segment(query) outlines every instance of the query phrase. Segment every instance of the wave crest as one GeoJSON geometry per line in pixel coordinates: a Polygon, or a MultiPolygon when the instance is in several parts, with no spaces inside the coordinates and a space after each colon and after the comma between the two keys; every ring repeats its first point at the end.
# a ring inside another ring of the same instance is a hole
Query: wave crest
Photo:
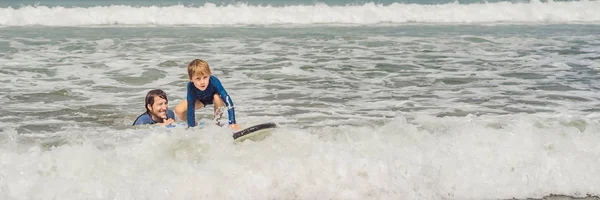
{"type": "Polygon", "coordinates": [[[404,4],[395,3],[388,5],[369,3],[361,5],[333,6],[323,4],[307,5],[281,6],[234,4],[220,6],[210,3],[195,7],[179,5],[175,6],[154,6],[142,7],[118,5],[90,7],[79,7],[67,8],[63,7],[29,6],[17,8],[0,8],[0,26],[29,26],[33,25],[52,26],[86,26],[109,25],[192,25],[265,25],[288,24],[355,24],[359,25],[389,23],[393,24],[416,23],[593,23],[600,22],[600,1],[543,2],[533,1],[528,3],[513,3],[509,2],[466,4],[453,3],[434,5],[404,4]]]}

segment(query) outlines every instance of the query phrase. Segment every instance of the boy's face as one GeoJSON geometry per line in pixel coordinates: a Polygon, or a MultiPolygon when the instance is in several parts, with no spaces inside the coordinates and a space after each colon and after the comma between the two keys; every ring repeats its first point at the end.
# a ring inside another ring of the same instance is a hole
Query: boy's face
{"type": "Polygon", "coordinates": [[[154,104],[152,105],[148,104],[148,109],[153,117],[154,118],[162,119],[166,119],[167,117],[168,102],[164,99],[159,96],[155,96],[154,99],[154,104]]]}
{"type": "Polygon", "coordinates": [[[194,75],[190,81],[191,82],[193,83],[196,88],[202,91],[206,90],[206,87],[207,89],[209,83],[210,75],[201,75],[197,74],[199,75],[194,75]]]}

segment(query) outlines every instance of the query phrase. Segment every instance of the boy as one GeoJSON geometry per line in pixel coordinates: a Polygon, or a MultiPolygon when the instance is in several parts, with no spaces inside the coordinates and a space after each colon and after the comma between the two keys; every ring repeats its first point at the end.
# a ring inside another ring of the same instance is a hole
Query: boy
{"type": "Polygon", "coordinates": [[[210,104],[214,104],[214,119],[220,119],[222,114],[220,111],[222,107],[226,107],[228,111],[229,123],[230,128],[235,131],[240,129],[235,120],[234,107],[230,97],[222,85],[219,79],[212,75],[208,64],[206,61],[199,59],[195,59],[188,64],[188,76],[190,81],[187,85],[187,99],[178,104],[175,108],[175,112],[179,118],[187,122],[189,127],[192,127],[197,125],[195,118],[195,110],[210,104]]]}
{"type": "Polygon", "coordinates": [[[146,112],[137,117],[137,118],[132,125],[156,124],[165,126],[170,124],[174,122],[174,112],[168,109],[168,101],[166,93],[159,89],[155,89],[148,92],[146,96],[145,101],[146,112]]]}

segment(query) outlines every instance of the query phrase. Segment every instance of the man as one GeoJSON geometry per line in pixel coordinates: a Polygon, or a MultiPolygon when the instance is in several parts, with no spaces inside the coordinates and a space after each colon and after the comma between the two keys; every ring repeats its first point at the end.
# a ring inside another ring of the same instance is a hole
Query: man
{"type": "Polygon", "coordinates": [[[145,101],[146,112],[137,117],[133,124],[134,125],[156,124],[163,126],[169,125],[174,122],[174,112],[168,109],[168,101],[167,96],[165,92],[159,89],[155,89],[148,92],[146,96],[145,101]]]}

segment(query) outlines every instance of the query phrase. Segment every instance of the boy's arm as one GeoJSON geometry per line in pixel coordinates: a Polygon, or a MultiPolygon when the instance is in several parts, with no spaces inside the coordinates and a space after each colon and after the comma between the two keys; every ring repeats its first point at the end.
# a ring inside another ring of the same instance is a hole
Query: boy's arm
{"type": "Polygon", "coordinates": [[[211,76],[211,83],[213,83],[217,91],[221,98],[224,102],[227,107],[229,121],[229,125],[236,124],[234,106],[232,101],[230,97],[222,85],[219,79],[213,76],[211,76]]]}
{"type": "Polygon", "coordinates": [[[192,82],[189,82],[187,86],[187,119],[188,127],[193,127],[196,125],[195,118],[195,109],[196,93],[192,82]]]}

